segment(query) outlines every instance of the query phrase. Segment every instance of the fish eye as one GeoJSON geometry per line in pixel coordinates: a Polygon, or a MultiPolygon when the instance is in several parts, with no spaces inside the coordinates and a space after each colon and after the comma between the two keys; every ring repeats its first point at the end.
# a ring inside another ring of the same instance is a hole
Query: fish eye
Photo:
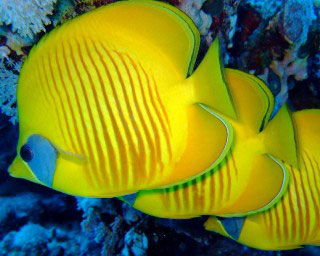
{"type": "Polygon", "coordinates": [[[32,150],[31,147],[26,144],[22,146],[20,150],[20,155],[22,159],[26,162],[30,162],[33,158],[34,155],[32,150]]]}
{"type": "Polygon", "coordinates": [[[32,173],[42,184],[52,188],[53,179],[56,167],[57,154],[56,150],[49,140],[39,135],[31,135],[28,139],[26,143],[21,147],[20,151],[20,155],[22,159],[26,162],[32,173]]]}

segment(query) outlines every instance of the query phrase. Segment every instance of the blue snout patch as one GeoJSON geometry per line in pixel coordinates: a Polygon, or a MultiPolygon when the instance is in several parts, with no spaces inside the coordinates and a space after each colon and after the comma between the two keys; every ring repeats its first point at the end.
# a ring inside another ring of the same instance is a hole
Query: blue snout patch
{"type": "Polygon", "coordinates": [[[32,171],[35,176],[44,184],[49,187],[52,187],[53,179],[55,171],[56,166],[57,152],[53,145],[49,141],[49,140],[39,135],[31,135],[28,139],[26,144],[21,147],[20,154],[22,158],[28,165],[32,171]]]}

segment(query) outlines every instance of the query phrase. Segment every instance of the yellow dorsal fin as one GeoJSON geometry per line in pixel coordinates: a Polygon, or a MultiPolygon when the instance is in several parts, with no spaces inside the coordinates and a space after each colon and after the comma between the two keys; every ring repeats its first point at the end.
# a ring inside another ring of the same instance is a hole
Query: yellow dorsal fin
{"type": "Polygon", "coordinates": [[[219,42],[217,37],[211,45],[206,55],[202,61],[199,66],[188,80],[188,81],[194,85],[195,91],[195,96],[197,101],[205,104],[214,110],[226,115],[232,118],[236,118],[235,111],[229,94],[228,89],[224,81],[221,66],[219,52],[219,42]]]}
{"type": "MultiPolygon", "coordinates": [[[[200,35],[198,30],[191,19],[187,15],[177,8],[162,2],[150,0],[131,0],[116,2],[90,11],[71,20],[54,30],[39,41],[39,46],[47,40],[53,41],[53,43],[61,41],[61,36],[65,38],[69,36],[73,39],[77,39],[77,37],[85,37],[94,40],[106,41],[109,47],[122,51],[129,49],[137,55],[140,60],[144,56],[151,56],[151,61],[157,63],[162,59],[166,59],[165,63],[170,62],[174,68],[173,73],[176,71],[181,75],[180,79],[187,77],[192,71],[198,52],[200,41],[200,35]]],[[[38,47],[34,47],[32,50],[33,53],[38,47]]]]}
{"type": "Polygon", "coordinates": [[[245,73],[241,71],[230,69],[225,69],[225,75],[226,81],[230,89],[233,101],[238,117],[239,121],[251,128],[254,132],[258,132],[264,128],[270,117],[273,107],[274,103],[274,99],[270,91],[263,81],[252,75],[245,73]]]}
{"type": "Polygon", "coordinates": [[[268,153],[283,161],[296,167],[298,166],[298,162],[296,144],[293,123],[290,114],[286,105],[283,105],[279,111],[262,132],[261,135],[264,142],[264,149],[265,153],[268,153]]]}
{"type": "MultiPolygon", "coordinates": [[[[200,41],[200,37],[199,32],[190,18],[184,13],[178,9],[163,2],[148,0],[131,0],[127,1],[121,1],[97,9],[93,11],[97,15],[91,17],[93,23],[97,26],[103,22],[103,33],[111,34],[116,37],[118,41],[123,40],[125,46],[129,45],[138,54],[136,56],[162,54],[156,58],[163,56],[169,59],[175,68],[185,77],[192,72],[193,68],[198,52],[200,41]]],[[[86,14],[81,17],[85,18],[86,14]]]]}

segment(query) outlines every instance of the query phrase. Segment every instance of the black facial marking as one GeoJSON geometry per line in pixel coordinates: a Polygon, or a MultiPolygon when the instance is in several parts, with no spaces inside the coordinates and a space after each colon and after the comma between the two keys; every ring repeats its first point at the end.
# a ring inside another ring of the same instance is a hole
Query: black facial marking
{"type": "Polygon", "coordinates": [[[20,150],[20,155],[22,159],[26,162],[30,162],[33,158],[34,155],[32,150],[31,147],[26,144],[22,146],[20,150]]]}

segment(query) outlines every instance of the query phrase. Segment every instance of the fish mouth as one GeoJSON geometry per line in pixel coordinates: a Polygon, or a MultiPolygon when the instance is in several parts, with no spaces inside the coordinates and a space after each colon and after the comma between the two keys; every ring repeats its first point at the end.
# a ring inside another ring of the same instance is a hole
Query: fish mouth
{"type": "Polygon", "coordinates": [[[21,158],[20,156],[17,156],[9,167],[8,170],[9,175],[15,178],[19,178],[29,180],[29,181],[41,184],[41,183],[30,170],[29,168],[24,162],[21,158]]]}

